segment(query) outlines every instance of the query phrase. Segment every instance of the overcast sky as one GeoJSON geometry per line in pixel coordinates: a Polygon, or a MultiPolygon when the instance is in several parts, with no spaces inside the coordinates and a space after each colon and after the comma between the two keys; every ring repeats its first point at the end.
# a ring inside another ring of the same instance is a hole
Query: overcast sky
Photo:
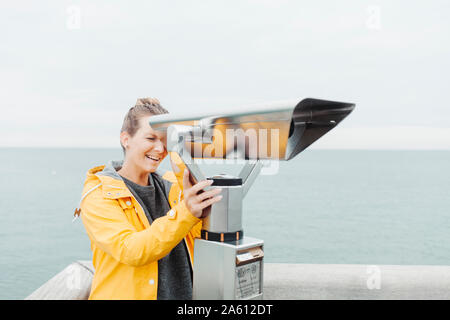
{"type": "Polygon", "coordinates": [[[313,145],[318,148],[399,149],[450,149],[450,109],[448,99],[450,84],[450,1],[284,1],[280,0],[198,1],[56,1],[2,1],[0,5],[0,101],[1,107],[0,130],[0,146],[119,147],[118,136],[124,114],[139,97],[156,96],[171,113],[181,113],[222,110],[227,107],[310,97],[357,103],[355,111],[337,127],[313,145]]]}

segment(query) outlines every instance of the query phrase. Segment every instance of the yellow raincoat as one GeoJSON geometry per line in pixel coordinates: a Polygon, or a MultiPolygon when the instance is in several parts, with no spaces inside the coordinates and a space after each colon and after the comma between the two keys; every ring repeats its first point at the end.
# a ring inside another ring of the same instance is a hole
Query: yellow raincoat
{"type": "Polygon", "coordinates": [[[132,194],[116,171],[121,167],[121,162],[112,161],[106,166],[100,166],[90,169],[87,174],[80,206],[82,220],[91,241],[91,249],[93,253],[93,264],[95,271],[89,299],[157,299],[158,273],[158,260],[165,256],[181,241],[186,241],[192,269],[193,257],[194,238],[200,237],[201,225],[201,220],[191,214],[184,203],[182,189],[182,177],[184,168],[182,166],[179,173],[168,172],[162,176],[171,209],[165,216],[155,220],[150,224],[141,205],[132,194]]]}

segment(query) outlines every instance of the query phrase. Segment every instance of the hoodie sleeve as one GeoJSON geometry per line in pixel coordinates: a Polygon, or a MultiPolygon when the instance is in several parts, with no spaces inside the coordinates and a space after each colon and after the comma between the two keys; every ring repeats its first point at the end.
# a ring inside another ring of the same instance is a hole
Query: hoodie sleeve
{"type": "Polygon", "coordinates": [[[185,205],[183,200],[175,206],[164,216],[155,220],[148,228],[138,231],[128,220],[117,200],[104,198],[99,189],[98,189],[85,198],[81,205],[81,218],[91,241],[103,251],[108,254],[121,263],[132,266],[142,266],[158,260],[165,256],[181,241],[200,220],[191,214],[185,205]]]}

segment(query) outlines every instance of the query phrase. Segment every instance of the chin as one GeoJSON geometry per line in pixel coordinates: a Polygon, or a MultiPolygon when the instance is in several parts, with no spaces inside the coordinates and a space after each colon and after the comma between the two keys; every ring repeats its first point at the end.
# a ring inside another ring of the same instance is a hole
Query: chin
{"type": "Polygon", "coordinates": [[[145,171],[152,173],[153,173],[158,169],[159,165],[155,166],[156,165],[152,165],[150,166],[148,165],[144,167],[145,171]]]}

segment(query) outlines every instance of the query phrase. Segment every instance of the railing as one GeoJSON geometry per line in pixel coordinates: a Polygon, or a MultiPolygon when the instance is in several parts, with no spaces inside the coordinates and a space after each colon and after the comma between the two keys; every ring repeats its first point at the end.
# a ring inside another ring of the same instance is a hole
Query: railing
{"type": "MultiPolygon", "coordinates": [[[[315,299],[436,299],[450,299],[450,266],[425,266],[391,265],[300,264],[286,264],[264,263],[264,299],[298,299],[302,300],[315,299]]],[[[87,299],[89,295],[93,273],[92,263],[88,261],[77,261],[67,267],[40,287],[25,299],[37,299],[80,300],[87,299]]]]}

